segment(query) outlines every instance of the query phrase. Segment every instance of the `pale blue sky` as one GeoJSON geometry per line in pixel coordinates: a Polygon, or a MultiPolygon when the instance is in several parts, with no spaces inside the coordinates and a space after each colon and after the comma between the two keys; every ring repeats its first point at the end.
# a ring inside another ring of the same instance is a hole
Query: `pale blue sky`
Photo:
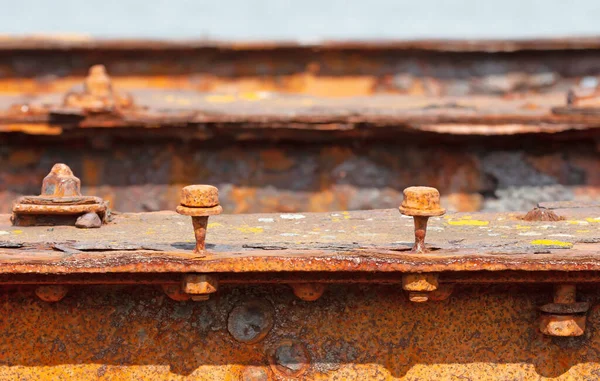
{"type": "Polygon", "coordinates": [[[0,33],[19,34],[46,33],[74,33],[89,34],[97,37],[202,38],[249,40],[271,40],[278,39],[314,41],[321,39],[403,39],[440,37],[449,38],[511,38],[600,35],[600,0],[594,0],[404,0],[367,0],[353,1],[331,0],[117,0],[86,1],[79,0],[0,0],[4,4],[0,13],[0,33]]]}

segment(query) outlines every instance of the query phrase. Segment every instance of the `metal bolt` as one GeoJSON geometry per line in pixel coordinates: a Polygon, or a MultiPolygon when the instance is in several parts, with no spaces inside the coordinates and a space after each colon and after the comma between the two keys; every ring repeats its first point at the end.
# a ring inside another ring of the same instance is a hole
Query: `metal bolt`
{"type": "Polygon", "coordinates": [[[182,291],[187,294],[189,294],[192,300],[197,301],[204,301],[209,299],[209,295],[216,292],[218,288],[218,279],[215,275],[201,274],[188,274],[183,277],[182,291]]]}
{"type": "Polygon", "coordinates": [[[243,303],[233,308],[228,317],[228,332],[238,341],[247,344],[254,344],[264,339],[273,327],[274,321],[274,309],[270,302],[262,299],[255,299],[243,303]]]}
{"type": "Polygon", "coordinates": [[[61,300],[65,297],[69,290],[68,286],[60,285],[46,285],[42,286],[38,286],[35,290],[36,295],[42,300],[48,302],[57,302],[61,300]]]}
{"type": "Polygon", "coordinates": [[[409,300],[412,302],[425,302],[429,300],[428,293],[432,292],[438,289],[439,284],[438,279],[438,274],[433,274],[429,273],[427,274],[405,274],[402,278],[402,286],[404,290],[409,292],[409,300]]]}
{"type": "Polygon", "coordinates": [[[289,285],[291,286],[295,295],[300,299],[306,301],[315,301],[320,298],[326,289],[326,285],[321,283],[293,283],[289,285]]]}
{"type": "Polygon", "coordinates": [[[218,195],[218,188],[208,185],[191,185],[183,188],[181,192],[180,203],[176,210],[179,214],[191,216],[195,235],[196,243],[194,252],[199,253],[205,251],[205,240],[208,221],[208,217],[212,215],[217,215],[222,212],[222,208],[219,204],[218,195]]]}
{"type": "Polygon", "coordinates": [[[70,196],[81,196],[80,188],[81,186],[80,179],[75,176],[70,168],[66,164],[58,163],[52,167],[50,172],[43,180],[41,191],[41,196],[67,197],[70,196]]]}
{"type": "Polygon", "coordinates": [[[306,348],[300,343],[290,340],[282,340],[276,348],[270,351],[269,358],[273,371],[283,377],[301,377],[307,370],[310,363],[310,359],[306,348]]]}
{"type": "Polygon", "coordinates": [[[73,108],[80,108],[85,111],[94,113],[109,112],[113,112],[122,109],[133,107],[133,98],[128,94],[120,94],[113,89],[112,83],[111,79],[103,65],[95,65],[90,68],[88,75],[84,80],[83,89],[74,89],[67,93],[63,102],[66,107],[73,108]]]}
{"type": "Polygon", "coordinates": [[[551,336],[565,337],[580,336],[584,334],[586,323],[586,313],[589,309],[590,305],[586,302],[576,302],[576,286],[572,284],[557,284],[554,289],[554,303],[546,304],[540,308],[542,314],[540,318],[540,331],[545,334],[551,336]]]}
{"type": "Polygon", "coordinates": [[[399,209],[403,215],[411,216],[414,218],[415,234],[415,243],[411,251],[414,253],[423,253],[427,252],[425,245],[425,241],[428,219],[433,216],[439,216],[445,214],[445,209],[441,208],[440,203],[440,195],[437,189],[429,187],[422,187],[409,187],[404,190],[404,199],[399,209]]]}

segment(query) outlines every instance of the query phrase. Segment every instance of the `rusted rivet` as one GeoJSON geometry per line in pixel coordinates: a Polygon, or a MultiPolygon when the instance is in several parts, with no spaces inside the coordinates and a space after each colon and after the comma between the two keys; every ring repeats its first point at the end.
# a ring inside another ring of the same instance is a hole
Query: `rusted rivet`
{"type": "Polygon", "coordinates": [[[281,341],[277,347],[269,351],[268,355],[271,366],[274,372],[284,377],[300,377],[308,370],[310,363],[310,359],[306,348],[301,344],[292,340],[286,340],[281,341]]]}
{"type": "Polygon", "coordinates": [[[409,300],[413,302],[426,302],[429,298],[427,293],[437,290],[439,285],[438,278],[438,274],[426,273],[425,274],[417,273],[415,274],[404,274],[402,277],[402,286],[404,290],[409,292],[409,300]]]}
{"type": "Polygon", "coordinates": [[[576,302],[576,286],[573,284],[557,284],[554,288],[554,303],[547,304],[541,307],[540,326],[540,331],[545,334],[550,336],[565,337],[580,336],[584,334],[586,325],[586,314],[590,306],[588,302],[576,302]]]}
{"type": "Polygon", "coordinates": [[[208,221],[208,217],[212,215],[217,215],[222,212],[222,208],[219,204],[218,195],[218,188],[208,185],[192,185],[183,188],[181,192],[180,203],[176,210],[179,214],[191,216],[195,235],[196,243],[194,252],[199,253],[205,251],[205,240],[208,221]]]}
{"type": "Polygon", "coordinates": [[[270,302],[262,299],[255,299],[245,302],[234,307],[230,313],[228,319],[228,330],[235,340],[248,344],[253,344],[263,340],[272,328],[274,323],[274,309],[270,302]]]}
{"type": "Polygon", "coordinates": [[[425,238],[427,229],[428,217],[444,215],[445,211],[440,205],[440,195],[437,189],[430,187],[425,187],[419,186],[417,187],[409,187],[404,190],[404,199],[399,209],[403,215],[412,216],[414,219],[415,242],[411,252],[416,253],[423,253],[427,252],[425,245],[425,238]]]}
{"type": "Polygon", "coordinates": [[[215,275],[201,274],[186,274],[183,279],[182,291],[185,293],[190,294],[191,299],[195,301],[203,301],[209,299],[209,295],[216,292],[218,288],[218,279],[215,275]]]}
{"type": "Polygon", "coordinates": [[[242,381],[269,381],[269,376],[267,370],[261,367],[249,366],[244,369],[241,375],[242,381]]]}
{"type": "Polygon", "coordinates": [[[289,285],[291,286],[295,295],[300,299],[306,301],[315,301],[320,298],[326,289],[326,285],[321,283],[293,283],[289,285]]]}
{"type": "Polygon", "coordinates": [[[41,286],[38,286],[35,290],[36,295],[42,300],[48,302],[57,302],[61,300],[65,297],[69,290],[68,286],[60,285],[45,285],[41,286]]]}
{"type": "Polygon", "coordinates": [[[163,283],[162,288],[166,295],[171,299],[177,301],[185,301],[190,300],[191,296],[183,291],[181,285],[179,284],[164,284],[163,283]]]}
{"type": "Polygon", "coordinates": [[[553,211],[543,207],[535,207],[524,216],[522,220],[531,221],[560,221],[566,218],[559,216],[553,211]]]}

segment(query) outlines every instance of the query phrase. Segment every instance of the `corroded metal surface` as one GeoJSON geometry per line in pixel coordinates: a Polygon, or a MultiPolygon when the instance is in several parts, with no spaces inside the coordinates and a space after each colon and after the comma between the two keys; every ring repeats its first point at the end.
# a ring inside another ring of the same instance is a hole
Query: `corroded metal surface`
{"type": "MultiPolygon", "coordinates": [[[[290,371],[303,371],[303,376],[296,379],[317,380],[358,379],[364,380],[419,379],[451,379],[458,376],[469,379],[489,379],[490,375],[503,379],[537,380],[541,379],[576,380],[598,378],[597,353],[600,349],[600,340],[595,330],[589,330],[580,338],[551,338],[538,332],[536,307],[550,300],[551,287],[494,287],[484,286],[459,288],[447,301],[424,304],[410,303],[398,286],[331,286],[321,298],[314,302],[298,301],[286,286],[250,287],[229,287],[207,302],[175,302],[151,286],[121,287],[87,286],[74,289],[60,302],[52,304],[37,300],[30,289],[2,290],[0,357],[0,373],[8,379],[68,378],[82,380],[110,379],[213,380],[241,379],[242,375],[265,374],[272,380],[276,380],[273,365],[277,364],[290,371]],[[273,325],[262,341],[251,345],[237,341],[228,328],[232,313],[249,301],[257,299],[272,306],[273,325]],[[280,351],[277,363],[273,351],[293,343],[300,347],[300,352],[280,351]]],[[[600,296],[595,287],[584,290],[582,297],[597,306],[600,296]]],[[[588,323],[593,326],[600,324],[599,310],[595,306],[590,313],[588,323]]]]}
{"type": "Polygon", "coordinates": [[[212,217],[205,253],[194,253],[195,239],[187,217],[170,212],[119,215],[100,231],[81,231],[68,226],[19,228],[9,226],[8,216],[3,216],[0,258],[0,273],[80,274],[85,273],[141,273],[214,272],[218,273],[289,272],[418,272],[504,270],[537,271],[587,271],[600,270],[600,259],[597,255],[600,208],[563,210],[566,221],[532,222],[523,220],[523,213],[501,214],[451,214],[430,219],[428,249],[432,251],[426,255],[410,253],[414,228],[410,218],[402,218],[396,210],[266,215],[231,215],[212,217]]]}

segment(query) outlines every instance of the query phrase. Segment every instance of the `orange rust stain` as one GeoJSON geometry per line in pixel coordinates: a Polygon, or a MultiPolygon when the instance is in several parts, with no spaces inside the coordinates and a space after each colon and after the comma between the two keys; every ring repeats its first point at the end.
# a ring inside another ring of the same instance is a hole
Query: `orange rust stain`
{"type": "Polygon", "coordinates": [[[26,134],[35,135],[58,135],[62,134],[62,129],[61,127],[44,124],[7,124],[3,125],[0,125],[0,132],[21,132],[26,134]]]}
{"type": "Polygon", "coordinates": [[[309,202],[309,210],[312,212],[326,212],[332,210],[332,206],[336,201],[333,191],[327,189],[320,192],[317,192],[311,195],[309,202]]]}
{"type": "Polygon", "coordinates": [[[473,194],[465,193],[454,193],[447,196],[447,200],[449,204],[450,209],[459,212],[473,212],[481,210],[483,202],[483,196],[478,193],[473,194]]]}
{"type": "Polygon", "coordinates": [[[256,188],[244,187],[236,187],[232,189],[230,195],[231,199],[235,201],[234,202],[235,206],[234,213],[245,213],[250,211],[256,199],[256,188]]]}
{"type": "Polygon", "coordinates": [[[283,150],[277,149],[270,149],[266,150],[262,150],[260,153],[260,157],[263,165],[266,169],[276,171],[285,171],[291,169],[295,165],[295,161],[287,156],[283,150]]]}

